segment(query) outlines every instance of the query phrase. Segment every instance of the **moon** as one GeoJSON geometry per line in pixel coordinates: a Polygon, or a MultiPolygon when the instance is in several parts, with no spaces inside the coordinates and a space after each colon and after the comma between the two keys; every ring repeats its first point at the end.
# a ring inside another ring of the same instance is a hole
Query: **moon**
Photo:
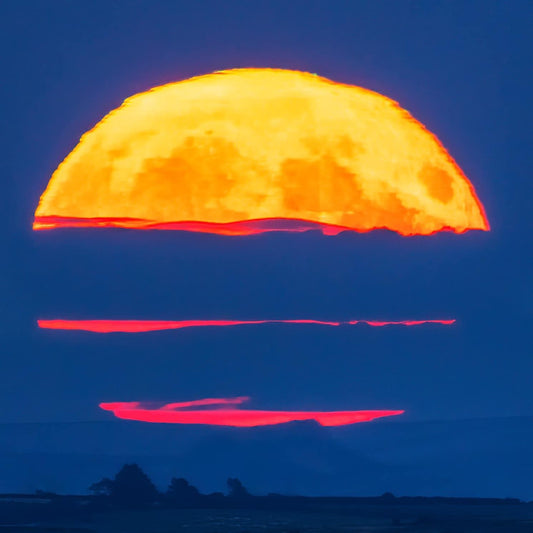
{"type": "Polygon", "coordinates": [[[363,232],[383,227],[403,235],[426,235],[445,230],[461,233],[470,230],[489,230],[489,224],[473,186],[435,136],[393,100],[364,88],[342,84],[309,73],[274,69],[233,69],[171,83],[131,97],[90,129],[52,175],[35,211],[34,229],[48,229],[67,226],[114,226],[140,229],[161,228],[232,234],[247,234],[273,230],[301,231],[317,227],[328,233],[350,230],[363,232]]]}

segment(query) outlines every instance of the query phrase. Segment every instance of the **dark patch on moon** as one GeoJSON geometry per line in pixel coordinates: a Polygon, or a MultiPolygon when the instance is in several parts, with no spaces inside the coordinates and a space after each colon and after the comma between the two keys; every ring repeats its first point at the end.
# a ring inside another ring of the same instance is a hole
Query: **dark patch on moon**
{"type": "Polygon", "coordinates": [[[432,165],[426,164],[417,175],[425,186],[428,192],[432,197],[441,202],[446,204],[452,200],[454,193],[452,185],[452,178],[447,172],[440,168],[432,165]]]}

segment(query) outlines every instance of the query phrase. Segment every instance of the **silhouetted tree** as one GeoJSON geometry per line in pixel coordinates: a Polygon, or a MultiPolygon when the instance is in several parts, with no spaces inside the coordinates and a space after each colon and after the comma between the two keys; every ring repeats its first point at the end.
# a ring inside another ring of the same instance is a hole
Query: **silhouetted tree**
{"type": "Polygon", "coordinates": [[[125,464],[122,468],[116,475],[111,486],[111,497],[115,503],[129,507],[144,507],[154,502],[158,495],[157,489],[149,478],[137,464],[125,464]]]}
{"type": "Polygon", "coordinates": [[[197,488],[189,484],[187,480],[183,478],[177,478],[173,477],[170,483],[166,493],[167,500],[178,505],[189,505],[196,502],[200,498],[200,494],[197,488]]]}
{"type": "Polygon", "coordinates": [[[94,483],[89,487],[89,491],[90,491],[96,496],[110,496],[112,491],[113,484],[114,482],[108,478],[104,478],[98,482],[94,483]]]}
{"type": "Polygon", "coordinates": [[[243,485],[241,481],[237,478],[227,478],[228,494],[229,496],[235,498],[245,498],[251,496],[247,490],[243,485]]]}

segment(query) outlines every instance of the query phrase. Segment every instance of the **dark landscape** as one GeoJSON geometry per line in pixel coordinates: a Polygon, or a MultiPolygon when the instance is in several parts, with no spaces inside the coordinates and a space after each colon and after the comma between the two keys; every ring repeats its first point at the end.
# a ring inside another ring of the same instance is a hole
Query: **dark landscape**
{"type": "Polygon", "coordinates": [[[257,532],[323,532],[508,533],[533,531],[533,459],[529,445],[533,430],[530,416],[465,420],[399,423],[385,420],[359,426],[326,429],[313,422],[296,422],[279,427],[249,428],[225,428],[153,426],[148,434],[143,424],[120,421],[107,422],[3,424],[0,428],[0,492],[0,530],[12,532],[111,533],[170,533],[184,530],[192,533],[257,532]],[[125,482],[117,493],[116,488],[124,463],[141,465],[125,482]]]}
{"type": "Polygon", "coordinates": [[[193,533],[274,532],[296,533],[311,532],[377,532],[382,533],[403,532],[426,533],[527,533],[533,531],[533,502],[527,503],[514,499],[440,498],[395,497],[389,494],[373,498],[321,498],[289,497],[277,495],[236,497],[217,494],[198,497],[195,502],[182,503],[168,500],[163,495],[160,500],[145,508],[135,509],[115,505],[98,496],[61,496],[46,494],[31,495],[3,495],[0,499],[0,529],[4,531],[40,533],[166,533],[185,531],[193,533]]]}
{"type": "Polygon", "coordinates": [[[172,476],[185,477],[203,493],[224,491],[227,476],[238,477],[253,494],[262,495],[274,492],[291,495],[320,496],[378,496],[388,491],[398,495],[505,498],[514,497],[526,501],[533,500],[533,455],[530,450],[533,439],[532,417],[502,417],[439,421],[381,421],[339,428],[324,428],[313,422],[300,422],[260,428],[222,428],[198,426],[149,425],[129,421],[0,424],[0,493],[31,493],[40,490],[62,494],[84,494],[92,483],[117,471],[125,463],[140,464],[159,489],[164,490],[172,476]]]}

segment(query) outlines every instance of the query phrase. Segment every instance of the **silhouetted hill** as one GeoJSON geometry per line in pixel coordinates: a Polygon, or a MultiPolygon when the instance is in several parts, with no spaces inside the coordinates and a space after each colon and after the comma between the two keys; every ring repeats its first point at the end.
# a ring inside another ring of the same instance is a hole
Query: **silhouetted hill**
{"type": "Polygon", "coordinates": [[[261,494],[272,492],[311,495],[378,495],[388,491],[398,495],[427,495],[533,498],[533,456],[529,445],[533,440],[533,419],[527,417],[450,421],[420,422],[381,421],[337,428],[324,428],[310,422],[300,422],[272,427],[250,428],[215,428],[188,426],[154,425],[123,421],[52,424],[5,424],[0,426],[0,492],[27,492],[39,489],[61,492],[85,492],[90,484],[105,476],[111,476],[126,462],[138,462],[160,488],[165,488],[172,476],[185,477],[204,493],[224,490],[227,476],[239,477],[252,493],[261,494]]]}

